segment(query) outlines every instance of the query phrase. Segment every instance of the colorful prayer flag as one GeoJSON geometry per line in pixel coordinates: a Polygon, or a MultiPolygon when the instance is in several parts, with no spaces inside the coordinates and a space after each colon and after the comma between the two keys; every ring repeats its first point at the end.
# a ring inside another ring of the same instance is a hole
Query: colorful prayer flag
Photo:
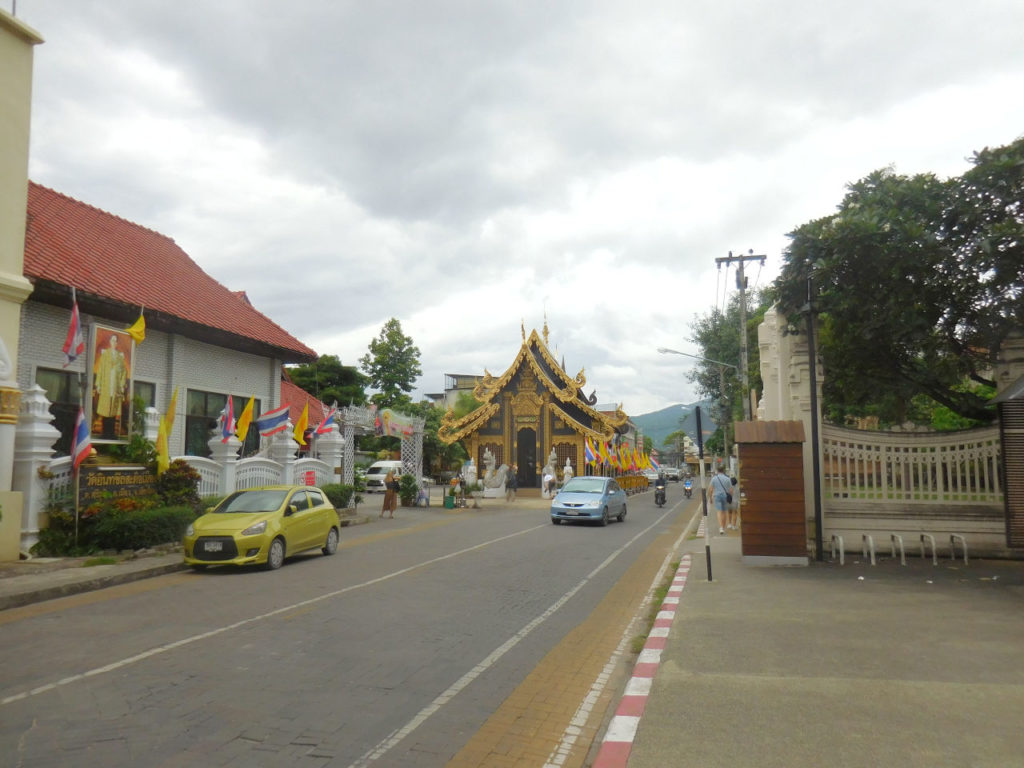
{"type": "Polygon", "coordinates": [[[253,419],[254,407],[254,396],[251,396],[242,412],[236,422],[236,434],[239,440],[243,442],[245,441],[249,427],[253,419]]]}
{"type": "Polygon", "coordinates": [[[73,471],[77,472],[81,464],[90,454],[92,450],[89,425],[85,417],[84,409],[80,406],[79,408],[72,440],[71,455],[73,471]]]}
{"type": "Polygon", "coordinates": [[[253,422],[262,436],[268,436],[284,430],[287,426],[290,412],[289,404],[285,404],[264,414],[258,418],[253,422]]]}
{"type": "Polygon", "coordinates": [[[72,287],[73,303],[69,327],[63,349],[65,359],[64,368],[73,362],[84,352],[85,346],[75,292],[72,287]]]}
{"type": "Polygon", "coordinates": [[[305,432],[308,426],[308,400],[304,405],[302,412],[293,430],[293,438],[301,445],[306,445],[305,436],[305,432]]]}

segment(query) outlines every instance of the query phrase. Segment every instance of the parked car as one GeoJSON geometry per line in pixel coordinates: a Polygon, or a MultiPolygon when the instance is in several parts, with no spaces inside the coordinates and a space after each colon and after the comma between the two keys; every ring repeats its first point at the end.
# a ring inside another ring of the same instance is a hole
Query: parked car
{"type": "Polygon", "coordinates": [[[678,482],[681,478],[681,473],[679,468],[675,467],[663,467],[662,470],[665,473],[666,479],[678,482]]]}
{"type": "Polygon", "coordinates": [[[646,477],[649,482],[653,484],[655,480],[657,480],[659,473],[657,470],[651,470],[649,469],[642,472],[643,476],[646,477]]]}
{"type": "Polygon", "coordinates": [[[373,463],[366,471],[365,479],[366,491],[369,493],[385,493],[384,481],[388,472],[393,472],[396,478],[400,477],[403,473],[403,466],[401,460],[381,460],[373,463]]]}
{"type": "Polygon", "coordinates": [[[552,501],[550,511],[552,523],[557,525],[564,521],[596,521],[605,526],[613,517],[620,522],[624,521],[627,513],[626,494],[614,479],[594,476],[581,476],[572,478],[564,484],[552,501]]]}
{"type": "Polygon", "coordinates": [[[196,569],[223,564],[240,565],[259,564],[270,570],[279,568],[287,557],[305,550],[320,548],[325,555],[333,555],[338,549],[340,527],[337,512],[321,489],[311,486],[293,486],[282,485],[245,489],[234,492],[187,527],[183,540],[184,562],[196,569]]]}

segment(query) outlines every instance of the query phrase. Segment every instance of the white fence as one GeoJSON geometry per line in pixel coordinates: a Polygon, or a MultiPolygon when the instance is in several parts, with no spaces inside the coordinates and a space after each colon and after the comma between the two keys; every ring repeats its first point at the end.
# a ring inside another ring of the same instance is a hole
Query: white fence
{"type": "Polygon", "coordinates": [[[1006,545],[998,427],[951,433],[902,433],[857,431],[825,425],[822,430],[822,495],[824,538],[841,537],[847,551],[859,551],[864,535],[884,543],[896,536],[915,542],[925,537],[937,542],[969,541],[972,553],[991,556],[1010,556],[1006,545]]]}
{"type": "Polygon", "coordinates": [[[1003,500],[1000,477],[1000,441],[997,427],[951,433],[904,433],[856,431],[827,425],[822,428],[823,467],[822,488],[824,498],[869,502],[879,501],[921,505],[937,504],[956,505],[1001,504],[1003,500]]]}

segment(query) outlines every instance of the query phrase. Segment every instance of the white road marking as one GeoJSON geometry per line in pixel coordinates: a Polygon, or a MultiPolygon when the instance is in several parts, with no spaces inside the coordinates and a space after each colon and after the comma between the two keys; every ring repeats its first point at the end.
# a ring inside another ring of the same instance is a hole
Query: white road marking
{"type": "MultiPolygon", "coordinates": [[[[671,510],[666,512],[649,526],[635,535],[615,551],[578,583],[541,614],[531,621],[422,710],[406,724],[350,765],[349,768],[364,768],[384,755],[415,730],[470,683],[492,666],[506,653],[513,648],[538,626],[555,613],[596,576],[628,548],[664,520],[671,510]]],[[[575,727],[582,716],[584,722],[600,691],[607,684],[611,661],[602,674],[591,690],[573,719],[563,738],[563,743],[569,738],[574,743],[579,731],[575,727]]],[[[625,636],[616,650],[616,654],[625,648],[626,640],[625,636]]]]}
{"type": "Polygon", "coordinates": [[[424,567],[475,551],[491,545],[541,529],[549,525],[539,525],[514,533],[503,536],[454,552],[428,560],[358,584],[352,585],[205,632],[152,648],[135,655],[51,683],[10,695],[0,700],[2,706],[48,692],[84,679],[115,671],[152,657],[217,636],[248,625],[252,624],[359,589],[381,583],[424,567]]]}

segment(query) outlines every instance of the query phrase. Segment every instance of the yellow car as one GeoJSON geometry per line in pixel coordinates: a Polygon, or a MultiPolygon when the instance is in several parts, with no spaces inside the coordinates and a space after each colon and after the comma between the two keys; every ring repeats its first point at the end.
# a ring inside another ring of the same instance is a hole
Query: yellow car
{"type": "Polygon", "coordinates": [[[187,527],[183,541],[185,564],[200,570],[208,565],[236,565],[259,564],[269,570],[280,568],[286,557],[305,550],[321,548],[325,555],[332,555],[337,551],[339,540],[339,519],[336,511],[322,490],[316,487],[280,485],[246,489],[234,492],[187,527]]]}

